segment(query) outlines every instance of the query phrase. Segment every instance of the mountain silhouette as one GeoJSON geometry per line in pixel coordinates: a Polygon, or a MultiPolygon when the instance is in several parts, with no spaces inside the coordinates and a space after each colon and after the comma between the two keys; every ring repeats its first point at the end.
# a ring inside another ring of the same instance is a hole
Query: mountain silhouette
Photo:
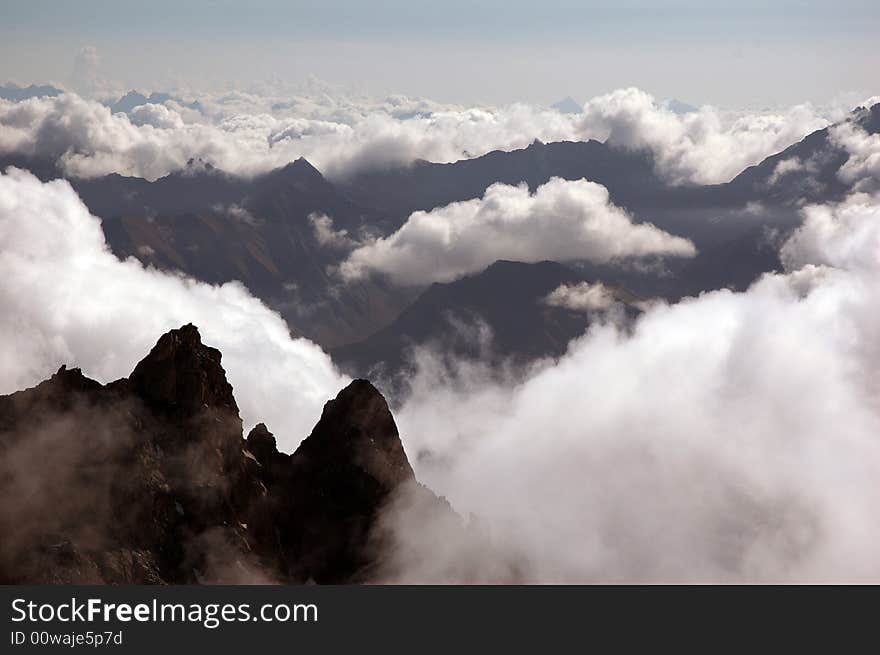
{"type": "Polygon", "coordinates": [[[384,551],[394,545],[379,523],[379,515],[397,493],[415,493],[435,511],[454,515],[448,505],[417,484],[386,401],[369,382],[357,379],[326,405],[320,421],[292,455],[279,453],[268,427],[258,424],[245,440],[233,392],[221,364],[221,352],[202,344],[197,328],[189,324],[164,335],[128,378],[103,385],[66,366],[34,388],[0,397],[0,528],[5,536],[0,555],[0,583],[52,583],[349,582],[367,581],[384,551]]]}

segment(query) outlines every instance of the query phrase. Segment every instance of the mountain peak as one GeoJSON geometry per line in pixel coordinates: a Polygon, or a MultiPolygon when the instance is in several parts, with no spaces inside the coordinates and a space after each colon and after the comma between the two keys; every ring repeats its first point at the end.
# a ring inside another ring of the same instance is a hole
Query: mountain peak
{"type": "Polygon", "coordinates": [[[282,170],[290,172],[294,172],[301,176],[305,175],[316,178],[323,178],[322,173],[316,168],[304,157],[301,156],[284,166],[282,170]]]}
{"type": "Polygon", "coordinates": [[[863,129],[870,134],[880,133],[880,102],[868,107],[860,107],[854,110],[853,114],[858,125],[863,129]]]}
{"type": "Polygon", "coordinates": [[[71,394],[91,394],[101,389],[102,384],[85,376],[80,368],[69,368],[63,364],[49,379],[39,384],[33,389],[39,397],[45,400],[56,401],[63,405],[68,402],[71,394]]]}
{"type": "Polygon", "coordinates": [[[309,437],[303,442],[294,454],[294,458],[346,460],[348,464],[376,481],[385,493],[402,483],[414,479],[414,473],[404,451],[397,428],[386,401],[380,392],[368,380],[356,379],[325,405],[321,418],[309,437]]]}
{"type": "Polygon", "coordinates": [[[202,173],[210,174],[218,170],[215,166],[206,160],[200,157],[196,158],[190,158],[187,162],[183,172],[182,170],[183,175],[190,176],[202,173]]]}
{"type": "Polygon", "coordinates": [[[246,438],[247,450],[254,455],[260,463],[265,463],[267,462],[278,453],[276,438],[268,429],[264,423],[258,423],[250,432],[246,438]]]}
{"type": "Polygon", "coordinates": [[[147,356],[136,366],[129,379],[133,389],[151,404],[193,415],[205,407],[224,407],[237,413],[238,409],[221,363],[221,352],[203,344],[197,327],[190,323],[180,328],[172,330],[161,337],[147,356]]]}
{"type": "Polygon", "coordinates": [[[304,156],[300,156],[287,166],[293,169],[308,170],[318,172],[318,171],[304,156]]]}
{"type": "Polygon", "coordinates": [[[290,548],[291,559],[297,562],[293,577],[325,583],[337,583],[357,579],[372,562],[370,553],[361,548],[351,548],[356,544],[376,543],[371,537],[379,512],[398,489],[415,482],[415,476],[404,451],[395,423],[384,398],[374,386],[365,380],[355,380],[324,406],[322,416],[310,435],[282,465],[278,455],[261,461],[263,474],[270,482],[282,472],[285,504],[283,513],[279,518],[280,529],[300,532],[303,524],[311,527],[290,548]]]}
{"type": "Polygon", "coordinates": [[[674,98],[670,98],[660,103],[662,107],[676,114],[683,115],[700,111],[697,107],[691,104],[674,98]]]}
{"type": "Polygon", "coordinates": [[[566,114],[579,114],[583,113],[583,107],[570,96],[566,96],[566,97],[552,104],[551,108],[555,109],[561,113],[566,114]]]}

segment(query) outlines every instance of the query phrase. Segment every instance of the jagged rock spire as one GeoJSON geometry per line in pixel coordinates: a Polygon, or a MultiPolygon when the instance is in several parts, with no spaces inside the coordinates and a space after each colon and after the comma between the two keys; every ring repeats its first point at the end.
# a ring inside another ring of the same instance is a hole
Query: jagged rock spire
{"type": "Polygon", "coordinates": [[[397,428],[386,401],[379,391],[368,380],[358,379],[352,382],[325,406],[320,420],[309,437],[303,441],[293,457],[314,460],[332,459],[338,462],[343,456],[348,464],[369,476],[386,489],[390,489],[406,481],[414,479],[414,474],[403,448],[397,428]]]}
{"type": "Polygon", "coordinates": [[[135,368],[129,379],[133,390],[152,405],[193,415],[204,407],[223,408],[238,412],[232,389],[221,365],[221,352],[203,344],[197,327],[189,324],[164,334],[147,356],[135,368]]]}
{"type": "Polygon", "coordinates": [[[129,377],[104,386],[65,366],[40,386],[0,399],[0,452],[14,454],[0,461],[1,534],[13,535],[16,543],[0,550],[0,582],[169,583],[277,581],[355,582],[368,580],[385,542],[376,532],[384,509],[402,487],[416,481],[388,406],[379,391],[366,380],[355,380],[326,405],[319,423],[292,456],[278,452],[275,437],[260,423],[242,440],[242,423],[217,350],[203,344],[196,326],[187,325],[164,334],[129,377]]]}

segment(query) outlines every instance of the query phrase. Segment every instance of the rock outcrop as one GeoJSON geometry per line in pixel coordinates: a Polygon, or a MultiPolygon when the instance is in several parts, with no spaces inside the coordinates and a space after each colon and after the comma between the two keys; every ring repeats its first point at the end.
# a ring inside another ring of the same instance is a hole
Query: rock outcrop
{"type": "Polygon", "coordinates": [[[369,580],[385,548],[378,515],[399,489],[417,484],[383,396],[367,381],[355,380],[326,406],[312,433],[292,455],[279,452],[268,427],[259,423],[244,440],[236,401],[222,367],[220,351],[203,345],[196,327],[189,325],[165,334],[129,378],[103,385],[65,366],[39,386],[0,398],[0,533],[4,534],[0,557],[0,583],[46,583],[353,582],[369,580]]]}

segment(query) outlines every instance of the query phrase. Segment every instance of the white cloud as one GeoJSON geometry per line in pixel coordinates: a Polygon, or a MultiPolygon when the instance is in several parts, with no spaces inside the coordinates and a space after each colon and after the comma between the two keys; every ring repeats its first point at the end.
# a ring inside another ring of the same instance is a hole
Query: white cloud
{"type": "Polygon", "coordinates": [[[879,527],[875,518],[880,496],[880,321],[880,200],[862,194],[839,206],[807,208],[804,224],[782,251],[789,272],[767,275],[745,292],[717,291],[673,305],[649,308],[628,332],[609,324],[595,325],[561,360],[504,383],[469,364],[450,371],[422,353],[420,373],[413,379],[413,393],[396,412],[404,443],[421,481],[448,498],[458,511],[478,516],[489,541],[447,530],[438,544],[433,519],[407,509],[405,500],[386,518],[407,550],[385,570],[389,579],[443,581],[493,579],[543,581],[876,581],[880,576],[879,527]]]}
{"type": "Polygon", "coordinates": [[[797,157],[790,157],[778,162],[774,168],[773,172],[768,182],[770,185],[774,185],[780,181],[785,176],[791,173],[804,170],[806,165],[797,157]]]}
{"type": "Polygon", "coordinates": [[[250,175],[275,168],[303,155],[329,176],[339,177],[364,167],[405,164],[418,159],[445,162],[481,155],[495,149],[510,150],[525,147],[537,138],[544,142],[565,140],[606,139],[619,147],[645,149],[653,153],[659,173],[672,182],[721,182],[827,124],[822,112],[810,106],[798,106],[784,112],[725,112],[708,106],[681,116],[660,105],[649,95],[636,89],[624,89],[589,100],[584,114],[572,115],[519,103],[501,107],[466,107],[398,96],[375,100],[361,96],[332,95],[322,92],[307,96],[264,95],[240,92],[194,95],[182,94],[187,102],[198,100],[200,111],[174,101],[139,106],[127,114],[112,114],[103,105],[71,95],[0,104],[0,151],[34,152],[61,159],[68,174],[88,177],[112,172],[155,178],[184,167],[190,158],[202,158],[231,173],[250,175]]]}
{"type": "Polygon", "coordinates": [[[716,183],[727,181],[746,168],[798,141],[808,133],[826,126],[829,122],[811,105],[799,105],[782,112],[726,112],[709,106],[684,114],[678,114],[663,106],[659,106],[652,96],[636,88],[626,88],[595,98],[586,103],[582,123],[582,134],[625,148],[649,150],[654,155],[658,172],[671,182],[716,183]]]}
{"type": "Polygon", "coordinates": [[[356,249],[339,268],[343,276],[351,280],[372,271],[386,274],[399,284],[412,285],[449,281],[470,273],[482,270],[497,259],[510,259],[523,262],[581,260],[603,263],[614,260],[651,255],[690,257],[696,253],[691,241],[668,234],[650,224],[634,224],[626,212],[610,203],[607,189],[587,180],[571,181],[554,178],[531,194],[526,185],[512,186],[498,183],[489,187],[482,198],[453,203],[427,212],[414,212],[399,230],[390,236],[368,242],[356,249]]]}
{"type": "Polygon", "coordinates": [[[849,157],[838,173],[841,180],[859,190],[868,191],[877,190],[880,177],[880,134],[869,134],[862,129],[851,124],[847,123],[835,127],[831,132],[832,140],[847,151],[849,157]]]}
{"type": "Polygon", "coordinates": [[[601,283],[582,282],[577,284],[561,285],[551,292],[545,299],[546,304],[580,312],[588,312],[605,310],[610,308],[617,302],[613,292],[601,283]]]}
{"type": "Polygon", "coordinates": [[[317,241],[320,246],[336,249],[350,249],[356,246],[358,243],[349,236],[348,230],[344,229],[338,230],[334,230],[333,219],[325,214],[313,213],[308,217],[311,224],[317,241]]]}
{"type": "Polygon", "coordinates": [[[129,114],[129,118],[132,124],[141,127],[149,125],[155,128],[166,129],[179,129],[184,127],[184,121],[181,115],[176,111],[163,105],[149,103],[135,107],[129,114]]]}
{"type": "Polygon", "coordinates": [[[347,381],[336,371],[328,356],[308,340],[291,338],[285,321],[254,298],[238,282],[215,286],[145,267],[133,258],[121,262],[107,249],[99,220],[91,215],[65,180],[44,184],[26,172],[11,169],[0,177],[0,347],[0,393],[8,393],[35,384],[56,370],[62,363],[83,368],[85,374],[106,382],[127,375],[164,332],[190,322],[199,326],[204,342],[219,349],[246,427],[263,420],[278,435],[280,447],[291,450],[310,432],[325,402],[334,396],[347,381]]]}

